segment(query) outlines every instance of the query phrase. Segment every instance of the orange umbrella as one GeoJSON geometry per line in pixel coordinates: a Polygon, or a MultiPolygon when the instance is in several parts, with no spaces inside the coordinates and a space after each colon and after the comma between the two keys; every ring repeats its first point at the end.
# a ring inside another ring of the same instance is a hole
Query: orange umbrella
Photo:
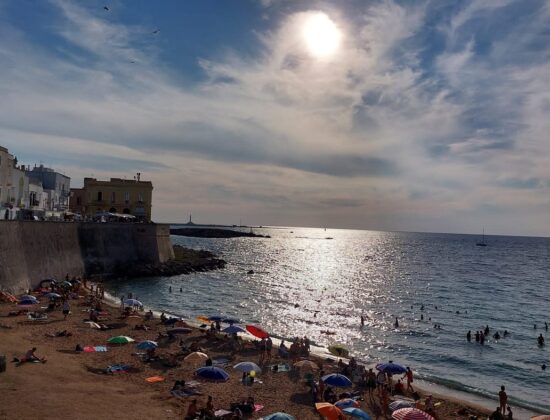
{"type": "Polygon", "coordinates": [[[330,420],[337,420],[344,419],[344,413],[339,408],[334,405],[329,403],[324,402],[322,403],[316,403],[315,405],[317,410],[325,419],[330,420]]]}
{"type": "Polygon", "coordinates": [[[197,316],[196,319],[205,323],[210,323],[210,322],[209,318],[203,315],[199,316],[197,316]]]}

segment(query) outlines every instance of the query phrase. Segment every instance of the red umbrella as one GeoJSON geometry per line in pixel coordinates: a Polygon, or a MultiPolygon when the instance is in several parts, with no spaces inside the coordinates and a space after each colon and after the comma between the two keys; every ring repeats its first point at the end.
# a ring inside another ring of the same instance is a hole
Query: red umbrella
{"type": "Polygon", "coordinates": [[[392,413],[392,418],[396,420],[435,420],[433,416],[423,411],[413,407],[408,407],[397,410],[392,413]]]}
{"type": "Polygon", "coordinates": [[[260,328],[252,325],[246,325],[246,330],[251,334],[256,337],[261,339],[263,338],[267,338],[270,336],[267,332],[260,328]]]}

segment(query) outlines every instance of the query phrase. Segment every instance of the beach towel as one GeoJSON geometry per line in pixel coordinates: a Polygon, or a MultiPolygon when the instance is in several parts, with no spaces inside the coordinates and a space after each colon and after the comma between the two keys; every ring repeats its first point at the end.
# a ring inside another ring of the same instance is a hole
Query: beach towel
{"type": "Polygon", "coordinates": [[[289,372],[291,369],[289,365],[285,363],[281,363],[283,364],[270,365],[270,370],[276,373],[281,372],[289,372]],[[274,367],[276,366],[277,368],[274,367]]]}
{"type": "Polygon", "coordinates": [[[200,395],[200,393],[192,389],[185,388],[187,389],[183,390],[172,390],[171,393],[173,396],[178,397],[187,397],[195,395],[200,395]]]}
{"type": "Polygon", "coordinates": [[[107,373],[117,374],[120,373],[128,373],[128,372],[131,368],[131,366],[127,365],[111,365],[113,366],[109,366],[106,370],[107,373]]]}
{"type": "Polygon", "coordinates": [[[145,379],[146,382],[150,383],[154,383],[161,382],[165,381],[165,378],[160,376],[153,376],[145,379]]]}
{"type": "Polygon", "coordinates": [[[105,346],[86,346],[83,348],[83,352],[87,353],[96,352],[107,352],[107,347],[105,346]]]}
{"type": "Polygon", "coordinates": [[[257,412],[263,409],[264,407],[264,405],[256,404],[254,406],[254,412],[257,412]]]}

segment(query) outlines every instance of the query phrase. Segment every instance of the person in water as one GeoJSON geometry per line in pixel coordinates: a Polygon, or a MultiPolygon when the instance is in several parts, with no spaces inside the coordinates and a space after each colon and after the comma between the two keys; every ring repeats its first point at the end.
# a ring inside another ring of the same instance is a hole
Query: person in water
{"type": "Polygon", "coordinates": [[[396,317],[394,325],[395,328],[399,328],[399,325],[398,318],[396,317]]]}
{"type": "Polygon", "coordinates": [[[362,314],[360,318],[361,326],[362,327],[363,327],[365,323],[365,319],[363,315],[362,314]]]}
{"type": "Polygon", "coordinates": [[[541,333],[538,338],[538,340],[537,338],[538,344],[539,346],[543,346],[544,345],[544,341],[545,341],[543,336],[542,333],[541,333]]]}
{"type": "Polygon", "coordinates": [[[501,337],[498,331],[493,335],[493,337],[495,340],[499,340],[501,337]]]}
{"type": "Polygon", "coordinates": [[[475,336],[475,341],[478,342],[480,341],[480,336],[479,331],[476,331],[475,336]]]}
{"type": "Polygon", "coordinates": [[[467,341],[470,342],[471,342],[471,330],[469,330],[466,335],[467,341]]]}

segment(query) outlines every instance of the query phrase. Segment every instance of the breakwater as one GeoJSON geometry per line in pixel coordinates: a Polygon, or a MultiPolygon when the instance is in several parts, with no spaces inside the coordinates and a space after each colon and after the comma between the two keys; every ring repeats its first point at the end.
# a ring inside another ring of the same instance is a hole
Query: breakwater
{"type": "Polygon", "coordinates": [[[215,228],[178,228],[169,230],[171,234],[181,236],[185,236],[203,238],[229,238],[246,237],[250,237],[271,238],[267,235],[256,234],[252,232],[246,232],[238,230],[215,228]]]}
{"type": "Polygon", "coordinates": [[[0,221],[0,289],[17,292],[36,286],[42,279],[51,277],[62,278],[66,275],[99,274],[108,275],[117,271],[120,267],[132,264],[144,264],[157,265],[175,257],[170,238],[169,226],[160,224],[81,223],[23,221],[0,221]]]}

